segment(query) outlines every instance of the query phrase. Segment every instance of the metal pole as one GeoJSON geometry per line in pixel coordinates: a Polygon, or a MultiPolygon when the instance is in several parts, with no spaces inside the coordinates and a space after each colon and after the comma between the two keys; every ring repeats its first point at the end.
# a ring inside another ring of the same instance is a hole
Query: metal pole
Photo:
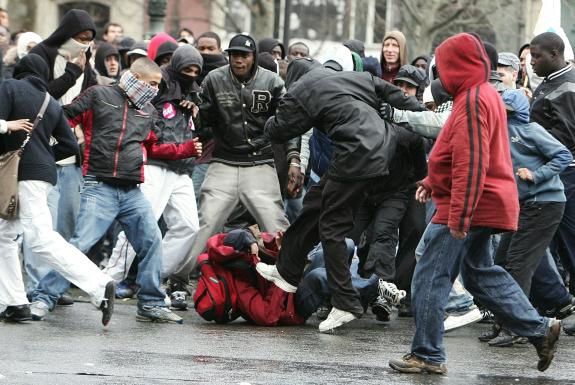
{"type": "Polygon", "coordinates": [[[289,47],[290,33],[290,25],[291,7],[292,3],[291,0],[285,0],[284,16],[283,37],[284,46],[286,49],[289,47]]]}
{"type": "Polygon", "coordinates": [[[148,5],[148,14],[150,18],[150,26],[149,31],[147,34],[149,39],[153,35],[158,33],[164,31],[164,21],[166,14],[166,10],[167,0],[149,0],[148,5]]]}

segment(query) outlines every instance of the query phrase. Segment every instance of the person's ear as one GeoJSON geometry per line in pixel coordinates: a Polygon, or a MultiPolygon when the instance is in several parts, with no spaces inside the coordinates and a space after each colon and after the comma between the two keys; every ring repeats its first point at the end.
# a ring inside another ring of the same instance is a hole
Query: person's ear
{"type": "Polygon", "coordinates": [[[140,80],[141,79],[141,75],[140,74],[136,72],[132,72],[132,73],[136,79],[140,80]]]}

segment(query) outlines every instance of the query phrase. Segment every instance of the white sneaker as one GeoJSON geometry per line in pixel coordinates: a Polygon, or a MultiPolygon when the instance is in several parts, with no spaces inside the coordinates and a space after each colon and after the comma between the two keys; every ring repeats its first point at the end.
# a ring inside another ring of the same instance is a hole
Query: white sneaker
{"type": "Polygon", "coordinates": [[[449,315],[444,321],[444,332],[448,332],[462,327],[479,321],[483,319],[483,315],[481,311],[475,306],[474,308],[463,313],[449,315]]]}
{"type": "Polygon", "coordinates": [[[384,298],[394,306],[398,306],[402,300],[406,297],[406,291],[398,289],[395,284],[379,279],[378,285],[379,295],[384,298]]]}
{"type": "Polygon", "coordinates": [[[290,293],[296,293],[297,287],[290,284],[279,274],[275,265],[269,265],[261,262],[256,264],[256,269],[261,276],[265,279],[274,283],[278,287],[284,291],[290,293]]]}
{"type": "Polygon", "coordinates": [[[32,320],[37,321],[42,321],[49,311],[49,309],[48,305],[41,301],[36,301],[32,303],[31,302],[30,309],[32,317],[32,320]]]}
{"type": "Polygon", "coordinates": [[[357,318],[353,313],[337,309],[337,308],[333,307],[326,320],[325,320],[319,324],[319,331],[322,333],[330,332],[334,329],[339,327],[347,323],[352,321],[357,318]]]}

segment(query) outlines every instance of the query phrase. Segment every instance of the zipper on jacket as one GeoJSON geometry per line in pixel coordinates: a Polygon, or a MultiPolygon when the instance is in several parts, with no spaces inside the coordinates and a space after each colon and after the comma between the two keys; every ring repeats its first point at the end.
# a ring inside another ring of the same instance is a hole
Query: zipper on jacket
{"type": "Polygon", "coordinates": [[[122,127],[115,154],[114,166],[113,177],[117,177],[117,172],[119,157],[120,149],[123,138],[125,133],[127,120],[128,106],[128,102],[126,99],[124,106],[124,111],[123,116],[122,127]]]}

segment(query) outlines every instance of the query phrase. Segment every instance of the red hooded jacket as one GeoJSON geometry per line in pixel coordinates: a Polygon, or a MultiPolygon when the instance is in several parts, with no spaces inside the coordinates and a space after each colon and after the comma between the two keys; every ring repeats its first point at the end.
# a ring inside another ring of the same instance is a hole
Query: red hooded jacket
{"type": "Polygon", "coordinates": [[[519,209],[517,188],[514,178],[510,152],[505,108],[497,92],[488,82],[490,63],[482,43],[474,36],[464,33],[453,36],[442,43],[436,50],[436,64],[442,84],[446,91],[454,97],[453,110],[438,137],[430,156],[428,167],[428,175],[423,185],[432,192],[432,198],[438,209],[431,222],[448,225],[449,229],[467,232],[472,227],[487,227],[502,230],[517,230],[519,209]]]}
{"type": "MultiPolygon", "coordinates": [[[[259,275],[255,269],[255,264],[259,261],[255,255],[236,251],[231,247],[223,244],[226,234],[217,234],[209,239],[207,245],[208,257],[210,261],[223,267],[231,273],[226,275],[232,294],[234,308],[244,318],[262,326],[293,325],[303,324],[305,320],[296,313],[293,293],[287,293],[259,275]],[[241,262],[232,264],[231,262],[241,262]]],[[[266,246],[265,252],[269,256],[277,256],[277,250],[272,249],[275,245],[274,237],[262,232],[262,237],[266,246]]]]}

